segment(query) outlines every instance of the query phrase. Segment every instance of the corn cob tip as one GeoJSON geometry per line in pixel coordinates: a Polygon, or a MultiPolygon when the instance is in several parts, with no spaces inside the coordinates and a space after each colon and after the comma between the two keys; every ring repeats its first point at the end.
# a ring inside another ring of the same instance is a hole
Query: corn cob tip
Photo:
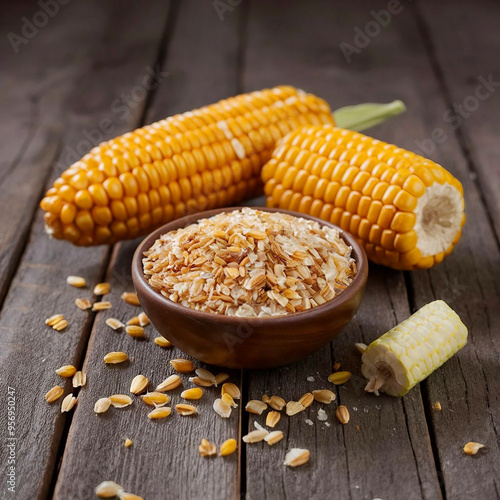
{"type": "Polygon", "coordinates": [[[450,358],[466,344],[468,332],[457,313],[441,300],[436,300],[424,306],[409,318],[383,335],[368,346],[362,357],[362,374],[369,380],[364,390],[376,394],[381,391],[393,396],[403,396],[413,387],[423,380],[450,358]]]}

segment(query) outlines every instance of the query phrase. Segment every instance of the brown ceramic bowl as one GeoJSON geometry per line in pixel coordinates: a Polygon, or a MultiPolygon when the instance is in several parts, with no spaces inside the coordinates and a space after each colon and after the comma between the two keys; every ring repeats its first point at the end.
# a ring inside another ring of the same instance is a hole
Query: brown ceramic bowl
{"type": "MultiPolygon", "coordinates": [[[[143,255],[162,234],[184,227],[203,218],[207,218],[222,212],[242,208],[234,207],[207,211],[186,216],[171,222],[158,229],[145,238],[137,248],[132,261],[132,277],[141,304],[155,328],[178,348],[195,358],[206,363],[232,368],[259,369],[284,365],[301,359],[328,343],[339,334],[356,313],[363,295],[368,275],[368,264],[366,254],[354,237],[338,228],[342,237],[352,248],[358,271],[357,275],[349,287],[334,299],[312,309],[284,316],[261,318],[242,318],[197,311],[170,301],[152,288],[144,279],[142,261],[143,255]]],[[[284,210],[257,207],[260,211],[281,212],[317,221],[322,225],[336,228],[333,224],[306,215],[284,210]]]]}

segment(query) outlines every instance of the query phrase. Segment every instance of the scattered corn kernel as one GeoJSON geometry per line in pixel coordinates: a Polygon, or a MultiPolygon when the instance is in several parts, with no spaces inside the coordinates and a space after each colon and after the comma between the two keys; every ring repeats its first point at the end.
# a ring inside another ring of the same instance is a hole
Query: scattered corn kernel
{"type": "Polygon", "coordinates": [[[86,286],[86,282],[85,278],[77,276],[68,276],[66,279],[67,284],[74,287],[81,288],[85,287],[86,286]]]}
{"type": "Polygon", "coordinates": [[[124,362],[128,360],[128,356],[126,353],[122,352],[111,352],[107,354],[106,354],[103,359],[106,364],[118,364],[124,362]]]}
{"type": "Polygon", "coordinates": [[[223,442],[220,448],[220,456],[227,456],[232,454],[236,451],[237,447],[237,443],[236,439],[231,438],[223,442]]]}
{"type": "Polygon", "coordinates": [[[68,378],[73,377],[77,371],[77,369],[72,365],[65,365],[56,370],[57,374],[64,378],[68,378]]]}
{"type": "Polygon", "coordinates": [[[320,403],[329,404],[336,399],[336,395],[332,391],[325,389],[321,389],[323,390],[314,390],[313,393],[314,399],[320,403]]]}
{"type": "Polygon", "coordinates": [[[217,450],[216,445],[210,442],[206,439],[202,439],[202,440],[199,446],[199,452],[202,457],[208,457],[213,456],[217,454],[217,450]]]}
{"type": "Polygon", "coordinates": [[[172,347],[172,345],[170,341],[161,336],[157,337],[155,337],[154,342],[159,346],[165,348],[172,347]]]}
{"type": "Polygon", "coordinates": [[[348,423],[350,419],[350,415],[348,409],[345,405],[339,405],[335,412],[336,417],[339,422],[343,424],[347,424],[348,423]]]}
{"type": "Polygon", "coordinates": [[[107,319],[106,320],[106,324],[111,328],[116,331],[120,330],[121,329],[125,326],[122,322],[117,319],[113,318],[109,318],[107,319]]]}
{"type": "Polygon", "coordinates": [[[468,455],[476,455],[479,450],[479,449],[484,448],[485,445],[480,443],[474,442],[469,442],[463,447],[464,452],[468,455]]]}
{"type": "Polygon", "coordinates": [[[172,390],[178,387],[183,383],[178,375],[171,375],[156,387],[156,391],[160,392],[164,392],[172,390]]]}
{"type": "Polygon", "coordinates": [[[188,416],[193,415],[197,413],[197,409],[193,406],[188,404],[177,404],[176,407],[176,411],[182,416],[188,416]]]}
{"type": "Polygon", "coordinates": [[[289,401],[286,406],[286,413],[288,416],[292,416],[296,414],[305,410],[305,408],[301,403],[294,401],[289,401]]]}
{"type": "Polygon", "coordinates": [[[154,406],[158,407],[164,405],[170,401],[170,397],[166,394],[159,392],[155,391],[153,392],[149,392],[141,397],[143,402],[150,406],[154,406]]]}
{"type": "Polygon", "coordinates": [[[281,415],[278,411],[272,411],[267,414],[266,419],[266,426],[273,428],[274,428],[279,421],[280,421],[281,415]]]}
{"type": "Polygon", "coordinates": [[[185,390],[181,393],[181,397],[184,399],[191,400],[197,400],[201,398],[203,394],[203,390],[201,388],[197,387],[198,388],[192,388],[185,390]]]}
{"type": "Polygon", "coordinates": [[[130,396],[123,394],[114,394],[116,395],[109,396],[109,401],[110,399],[112,405],[116,408],[123,408],[131,405],[132,403],[132,399],[130,396]]]}
{"type": "Polygon", "coordinates": [[[347,371],[337,371],[339,372],[332,373],[328,378],[329,382],[330,382],[336,385],[341,385],[347,382],[351,377],[351,373],[347,371]]]}
{"type": "Polygon", "coordinates": [[[96,295],[105,295],[109,293],[110,293],[111,289],[110,283],[104,282],[105,283],[100,283],[96,285],[95,286],[93,292],[96,295]]]}
{"type": "Polygon", "coordinates": [[[247,412],[255,414],[260,415],[268,408],[268,405],[258,400],[250,400],[246,405],[245,409],[247,412]]]}
{"type": "Polygon", "coordinates": [[[104,413],[109,409],[111,405],[111,401],[110,399],[106,397],[107,398],[100,398],[95,404],[94,408],[94,412],[98,414],[104,413]]]}
{"type": "Polygon", "coordinates": [[[147,388],[149,384],[149,380],[144,376],[140,374],[136,376],[135,376],[131,383],[130,392],[134,394],[139,394],[145,391],[147,388]]]}
{"type": "Polygon", "coordinates": [[[91,301],[87,299],[86,299],[79,298],[75,299],[75,306],[82,310],[87,310],[91,308],[92,307],[92,303],[91,301]]]}
{"type": "Polygon", "coordinates": [[[64,392],[64,388],[58,385],[50,389],[45,396],[45,398],[48,403],[52,403],[59,399],[63,394],[64,392]]]}
{"type": "Polygon", "coordinates": [[[194,371],[194,367],[193,363],[189,360],[178,358],[180,359],[174,359],[170,361],[170,363],[175,370],[180,373],[188,373],[194,371]]]}
{"type": "Polygon", "coordinates": [[[233,398],[234,399],[240,399],[241,397],[241,393],[239,387],[232,383],[224,383],[222,387],[221,392],[222,394],[226,393],[230,394],[233,398]]]}
{"type": "Polygon", "coordinates": [[[122,293],[121,298],[123,300],[128,304],[136,306],[140,306],[140,303],[137,294],[133,292],[126,292],[122,293]]]}
{"type": "Polygon", "coordinates": [[[161,419],[168,417],[171,413],[171,408],[169,407],[162,407],[160,408],[156,408],[149,413],[147,414],[148,418],[152,420],[161,419]]]}
{"type": "Polygon", "coordinates": [[[125,326],[125,330],[127,334],[134,338],[145,339],[146,337],[143,327],[139,326],[131,325],[125,326]]]}

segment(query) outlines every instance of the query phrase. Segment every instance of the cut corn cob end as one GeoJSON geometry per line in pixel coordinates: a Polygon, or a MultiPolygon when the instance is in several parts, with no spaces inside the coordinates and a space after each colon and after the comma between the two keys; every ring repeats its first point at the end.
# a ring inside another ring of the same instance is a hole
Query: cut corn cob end
{"type": "Polygon", "coordinates": [[[462,184],[441,166],[416,154],[358,133],[329,125],[299,129],[289,134],[281,141],[262,171],[268,206],[306,213],[331,222],[354,235],[363,246],[370,260],[393,268],[407,270],[428,268],[442,261],[458,243],[465,220],[462,184]]]}
{"type": "Polygon", "coordinates": [[[444,363],[463,347],[467,341],[468,332],[457,313],[441,300],[437,300],[424,306],[409,318],[392,329],[370,344],[362,356],[362,375],[369,380],[365,390],[369,392],[381,391],[393,396],[403,396],[413,387],[427,377],[444,363]]]}

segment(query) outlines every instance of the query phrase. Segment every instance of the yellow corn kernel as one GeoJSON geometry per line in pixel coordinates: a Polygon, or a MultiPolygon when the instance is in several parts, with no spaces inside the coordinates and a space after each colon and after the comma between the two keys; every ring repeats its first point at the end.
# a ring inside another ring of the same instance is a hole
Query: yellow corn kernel
{"type": "Polygon", "coordinates": [[[263,169],[263,178],[268,206],[302,212],[324,219],[353,234],[364,246],[368,256],[374,262],[398,269],[411,269],[428,268],[442,261],[458,242],[465,219],[462,187],[459,181],[441,166],[413,153],[355,132],[341,129],[328,124],[323,126],[303,128],[285,136],[263,169]]]}
{"type": "Polygon", "coordinates": [[[202,389],[197,387],[198,388],[191,388],[186,390],[181,393],[181,397],[184,399],[191,400],[196,400],[201,398],[203,394],[203,390],[202,389]]]}
{"type": "Polygon", "coordinates": [[[234,453],[236,451],[237,447],[237,443],[236,439],[229,439],[225,441],[221,444],[220,451],[220,456],[227,456],[234,453]]]}

